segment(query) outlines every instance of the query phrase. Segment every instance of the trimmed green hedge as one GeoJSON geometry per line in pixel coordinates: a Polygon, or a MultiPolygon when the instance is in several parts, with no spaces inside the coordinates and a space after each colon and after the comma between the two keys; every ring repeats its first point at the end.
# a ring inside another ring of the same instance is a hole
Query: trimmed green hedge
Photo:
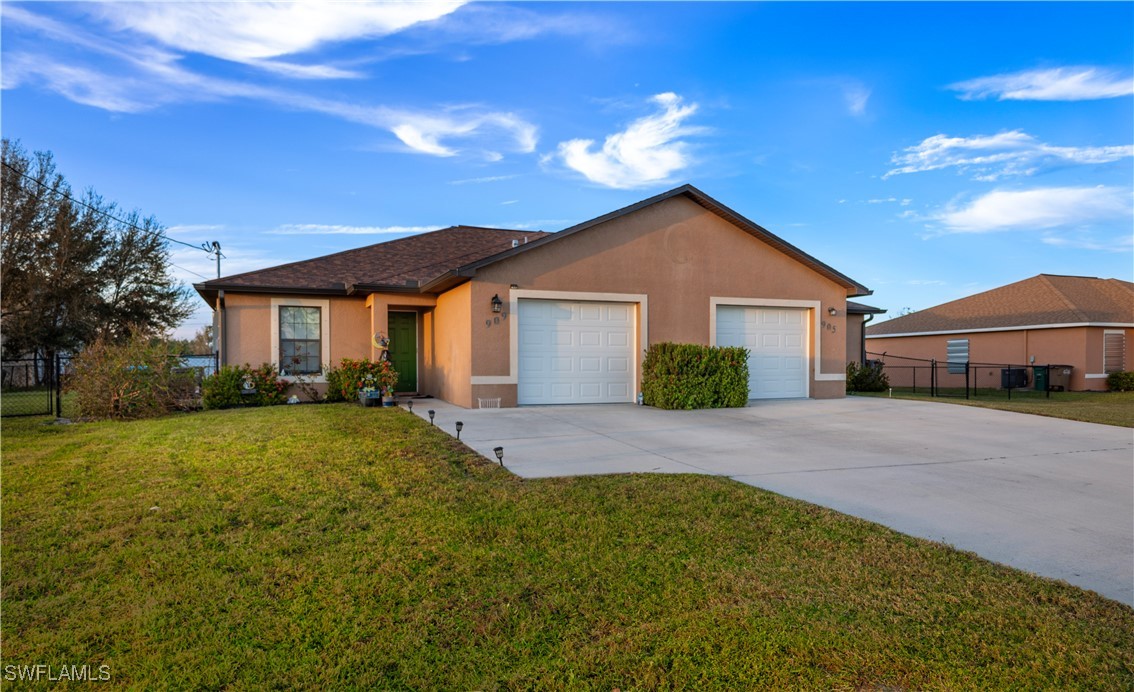
{"type": "Polygon", "coordinates": [[[853,361],[848,362],[846,370],[846,392],[879,392],[884,391],[890,387],[888,376],[885,372],[883,362],[879,360],[867,360],[863,366],[853,361]]]}
{"type": "Polygon", "coordinates": [[[745,407],[748,402],[748,380],[747,349],[740,347],[712,347],[690,344],[664,342],[649,346],[643,368],[643,396],[645,404],[665,409],[691,409],[733,407],[745,407]]]}
{"type": "Polygon", "coordinates": [[[1109,391],[1121,392],[1128,391],[1134,391],[1134,371],[1123,371],[1121,372],[1113,372],[1108,375],[1106,380],[1109,391]]]}

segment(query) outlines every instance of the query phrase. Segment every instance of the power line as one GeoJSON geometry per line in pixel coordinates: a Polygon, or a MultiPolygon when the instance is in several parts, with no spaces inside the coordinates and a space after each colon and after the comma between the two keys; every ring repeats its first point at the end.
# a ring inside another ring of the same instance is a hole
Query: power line
{"type": "Polygon", "coordinates": [[[19,176],[36,184],[46,190],[62,197],[75,204],[79,205],[113,220],[125,226],[146,234],[163,238],[168,241],[176,243],[195,249],[202,250],[210,254],[215,251],[219,253],[219,245],[215,243],[204,243],[196,245],[173,238],[165,234],[140,227],[117,217],[104,210],[100,209],[75,198],[63,191],[52,189],[40,181],[20,171],[5,161],[0,161],[3,166],[19,176]]]}
{"type": "Polygon", "coordinates": [[[177,268],[206,280],[210,280],[209,278],[199,273],[176,264],[173,264],[171,261],[170,265],[177,268]]]}

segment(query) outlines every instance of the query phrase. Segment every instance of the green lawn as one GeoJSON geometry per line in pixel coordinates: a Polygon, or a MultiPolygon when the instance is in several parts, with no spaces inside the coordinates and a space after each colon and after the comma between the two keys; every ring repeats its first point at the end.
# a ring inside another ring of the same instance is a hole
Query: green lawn
{"type": "Polygon", "coordinates": [[[1013,391],[1009,400],[1007,391],[980,389],[974,398],[964,399],[964,389],[949,392],[952,396],[930,397],[926,391],[913,392],[896,389],[891,393],[859,393],[854,396],[906,398],[937,402],[958,404],[1126,427],[1134,427],[1134,392],[1052,392],[1048,398],[1043,392],[1027,391],[1013,391]]]}
{"type": "Polygon", "coordinates": [[[2,447],[2,626],[4,665],[106,665],[115,687],[513,689],[550,688],[816,688],[820,689],[1055,688],[1132,689],[1134,679],[1134,610],[1094,594],[989,563],[974,556],[718,477],[642,475],[524,481],[475,455],[437,429],[403,411],[338,404],[200,413],[144,422],[52,425],[36,420],[4,421],[2,447]]]}

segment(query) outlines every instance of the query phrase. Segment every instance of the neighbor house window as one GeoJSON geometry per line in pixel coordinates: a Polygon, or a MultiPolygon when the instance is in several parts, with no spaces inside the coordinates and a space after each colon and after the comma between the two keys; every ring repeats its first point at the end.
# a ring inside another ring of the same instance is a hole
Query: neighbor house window
{"type": "Polygon", "coordinates": [[[320,307],[280,306],[279,311],[279,368],[281,373],[289,375],[316,374],[321,372],[322,356],[321,350],[322,340],[321,330],[322,316],[320,307]]]}
{"type": "Polygon", "coordinates": [[[947,371],[951,374],[965,374],[969,360],[969,339],[951,339],[947,341],[947,371]]]}
{"type": "Polygon", "coordinates": [[[1103,361],[1105,373],[1120,372],[1125,371],[1125,364],[1124,360],[1125,352],[1125,331],[1104,331],[1104,346],[1103,361]]]}

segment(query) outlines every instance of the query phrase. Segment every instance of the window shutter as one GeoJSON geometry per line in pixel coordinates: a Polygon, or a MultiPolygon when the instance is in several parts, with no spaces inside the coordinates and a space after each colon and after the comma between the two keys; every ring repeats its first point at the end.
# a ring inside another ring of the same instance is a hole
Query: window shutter
{"type": "Polygon", "coordinates": [[[947,371],[951,374],[964,374],[969,360],[969,339],[951,339],[947,341],[947,371]]]}
{"type": "Polygon", "coordinates": [[[1120,372],[1125,370],[1124,356],[1125,354],[1125,333],[1121,331],[1109,331],[1104,333],[1104,347],[1103,360],[1105,373],[1120,372]]]}

